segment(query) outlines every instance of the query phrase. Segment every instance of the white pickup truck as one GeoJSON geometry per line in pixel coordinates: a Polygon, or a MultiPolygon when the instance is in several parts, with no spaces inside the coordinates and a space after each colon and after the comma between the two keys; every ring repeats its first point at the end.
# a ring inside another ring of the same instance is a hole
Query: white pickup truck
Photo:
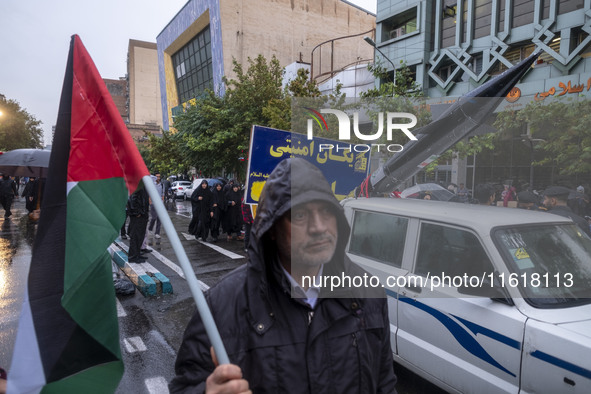
{"type": "Polygon", "coordinates": [[[591,393],[591,239],[567,219],[550,213],[434,201],[377,198],[344,200],[342,204],[351,226],[351,234],[347,250],[349,257],[378,278],[384,286],[388,297],[392,349],[395,361],[449,392],[474,393],[591,393]]]}

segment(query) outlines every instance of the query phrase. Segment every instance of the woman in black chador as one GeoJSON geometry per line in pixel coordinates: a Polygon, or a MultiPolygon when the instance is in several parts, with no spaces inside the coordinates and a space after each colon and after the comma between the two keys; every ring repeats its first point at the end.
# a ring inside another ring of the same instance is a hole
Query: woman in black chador
{"type": "Polygon", "coordinates": [[[222,185],[218,183],[215,187],[212,193],[212,204],[211,229],[211,234],[213,238],[213,242],[217,242],[219,235],[219,231],[223,214],[225,213],[227,206],[225,195],[222,189],[222,185]]]}
{"type": "Polygon", "coordinates": [[[26,208],[29,213],[33,212],[36,208],[36,205],[34,200],[35,194],[35,179],[34,177],[30,177],[28,182],[27,182],[21,195],[21,196],[25,198],[25,206],[26,208]]]}
{"type": "Polygon", "coordinates": [[[206,241],[209,233],[209,223],[211,214],[212,198],[212,194],[209,189],[207,181],[203,180],[201,183],[191,195],[192,213],[192,219],[189,226],[189,233],[194,235],[197,239],[202,238],[203,241],[206,241]]]}
{"type": "Polygon", "coordinates": [[[239,191],[239,187],[237,184],[233,184],[232,189],[226,192],[227,207],[227,212],[226,214],[228,222],[228,231],[227,229],[228,240],[232,240],[232,234],[235,233],[238,240],[242,240],[244,238],[240,235],[241,231],[242,220],[241,205],[241,196],[239,191]]]}

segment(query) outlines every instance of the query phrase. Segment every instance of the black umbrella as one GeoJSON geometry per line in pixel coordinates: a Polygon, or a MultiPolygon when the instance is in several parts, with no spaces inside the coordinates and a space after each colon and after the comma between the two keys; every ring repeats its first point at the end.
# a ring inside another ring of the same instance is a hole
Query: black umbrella
{"type": "Polygon", "coordinates": [[[51,153],[51,150],[31,149],[17,149],[10,151],[4,152],[0,154],[0,173],[1,173],[13,176],[32,177],[46,177],[51,153]]]}

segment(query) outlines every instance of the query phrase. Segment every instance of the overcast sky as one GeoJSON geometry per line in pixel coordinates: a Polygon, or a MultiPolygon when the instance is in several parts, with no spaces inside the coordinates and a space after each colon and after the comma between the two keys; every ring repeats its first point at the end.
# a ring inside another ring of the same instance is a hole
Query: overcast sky
{"type": "MultiPolygon", "coordinates": [[[[80,0],[0,0],[0,94],[19,102],[21,107],[42,122],[46,144],[50,144],[52,126],[55,125],[71,35],[78,34],[94,61],[102,78],[116,79],[125,76],[128,45],[129,39],[156,42],[156,37],[188,0],[102,0],[98,1],[80,0]]],[[[376,0],[348,0],[374,13],[376,0]]]]}

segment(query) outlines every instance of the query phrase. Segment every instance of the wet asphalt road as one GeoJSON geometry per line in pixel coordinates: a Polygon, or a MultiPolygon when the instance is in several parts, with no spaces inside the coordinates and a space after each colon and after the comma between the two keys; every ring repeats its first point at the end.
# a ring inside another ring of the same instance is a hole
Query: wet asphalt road
{"type": "MultiPolygon", "coordinates": [[[[166,385],[174,375],[174,363],[184,330],[196,307],[186,281],[179,274],[163,263],[153,252],[148,255],[148,262],[170,279],[174,293],[145,299],[138,291],[132,296],[117,296],[125,315],[119,317],[122,342],[122,349],[126,370],[117,392],[122,393],[159,393],[166,392],[166,385]]],[[[227,241],[223,236],[215,245],[243,257],[232,259],[194,239],[185,239],[190,219],[190,202],[178,200],[167,204],[169,214],[198,279],[208,286],[214,285],[222,276],[246,262],[243,241],[227,241]]],[[[178,265],[177,259],[166,234],[162,231],[160,240],[149,236],[148,243],[149,247],[178,265]]],[[[122,241],[128,246],[128,240],[122,241]]]]}
{"type": "Polygon", "coordinates": [[[8,370],[13,351],[14,339],[16,334],[27,277],[35,231],[35,226],[31,225],[27,217],[23,217],[24,211],[24,201],[16,200],[13,204],[12,217],[8,219],[3,218],[4,211],[0,209],[0,367],[8,370]]]}
{"type": "MultiPolygon", "coordinates": [[[[174,376],[174,361],[181,342],[184,329],[195,310],[194,302],[185,279],[169,267],[170,262],[179,265],[166,234],[162,230],[161,239],[148,238],[149,246],[157,252],[148,254],[148,263],[170,279],[174,293],[146,298],[138,290],[132,296],[118,296],[118,309],[122,355],[124,360],[125,372],[116,393],[168,393],[167,384],[174,376]],[[171,261],[167,264],[163,263],[161,255],[171,261]]],[[[8,369],[10,362],[31,255],[35,226],[30,224],[24,210],[24,201],[15,201],[12,218],[5,220],[0,217],[0,283],[0,366],[8,369]]],[[[190,202],[178,200],[168,204],[169,214],[198,279],[208,286],[214,285],[222,276],[246,262],[243,241],[228,241],[222,236],[216,245],[239,256],[231,258],[203,243],[185,237],[190,219],[190,202]]],[[[399,383],[397,387],[399,393],[435,393],[442,392],[415,375],[398,367],[399,383]]],[[[128,240],[120,240],[126,247],[128,240]]]]}

